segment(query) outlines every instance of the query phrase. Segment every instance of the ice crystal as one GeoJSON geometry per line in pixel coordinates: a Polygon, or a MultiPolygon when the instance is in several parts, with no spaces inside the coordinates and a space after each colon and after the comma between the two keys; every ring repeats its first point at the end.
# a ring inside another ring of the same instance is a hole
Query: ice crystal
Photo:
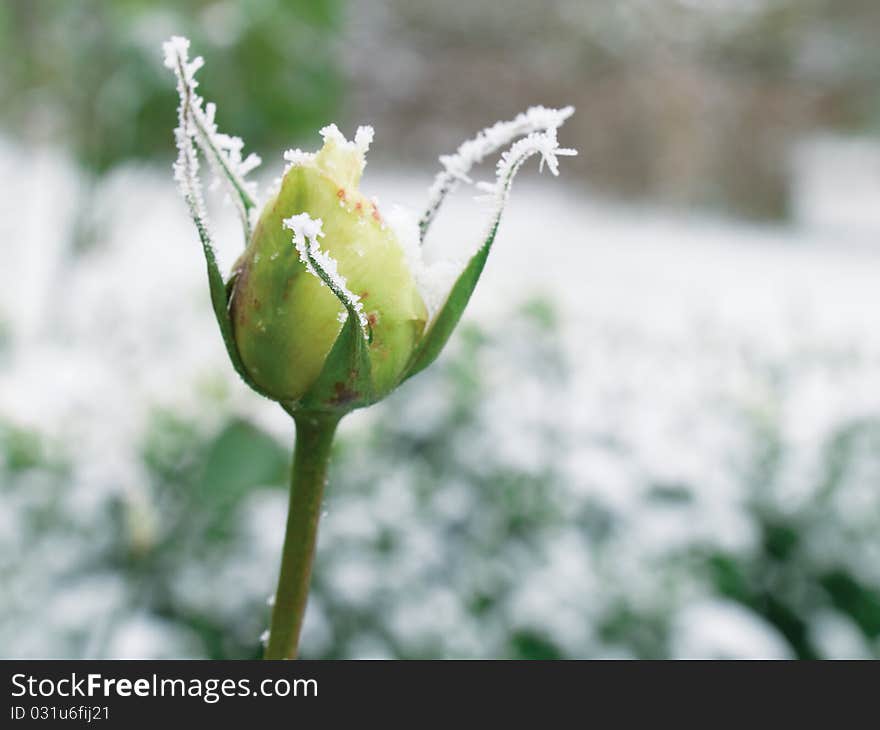
{"type": "Polygon", "coordinates": [[[497,225],[510,192],[513,180],[517,172],[528,159],[537,154],[541,156],[540,169],[546,164],[553,175],[558,175],[558,156],[576,156],[577,150],[558,147],[556,128],[552,128],[542,133],[532,133],[514,143],[499,159],[496,170],[496,179],[494,183],[478,183],[478,188],[489,194],[489,198],[494,204],[494,212],[491,224],[492,228],[497,225]]]}

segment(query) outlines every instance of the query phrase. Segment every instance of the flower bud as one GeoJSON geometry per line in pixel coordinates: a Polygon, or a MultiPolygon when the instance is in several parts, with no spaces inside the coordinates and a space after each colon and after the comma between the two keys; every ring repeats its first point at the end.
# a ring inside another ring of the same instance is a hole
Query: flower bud
{"type": "Polygon", "coordinates": [[[289,413],[330,411],[336,416],[381,399],[397,385],[428,367],[439,355],[457,325],[481,275],[496,235],[515,174],[535,154],[556,176],[559,156],[576,155],[576,150],[559,147],[556,131],[574,110],[535,106],[506,122],[497,122],[461,144],[454,154],[441,156],[442,167],[429,191],[428,203],[411,228],[403,224],[407,250],[384,221],[375,201],[367,200],[358,190],[373,129],[362,126],[350,143],[333,124],[321,130],[325,146],[315,154],[293,150],[284,154],[289,164],[276,192],[262,210],[254,230],[252,214],[259,210],[256,184],[247,176],[261,161],[254,153],[243,156],[244,141],[219,132],[215,119],[216,107],[197,94],[195,76],[204,59],[189,59],[189,40],[174,36],[163,45],[166,66],[175,73],[180,101],[175,136],[179,153],[173,171],[196,228],[205,256],[212,307],[233,368],[253,390],[280,403],[289,413]],[[470,183],[471,168],[510,144],[497,162],[495,183],[476,183],[492,206],[487,234],[452,281],[450,261],[425,262],[420,247],[445,198],[462,182],[470,183]],[[201,153],[239,211],[246,247],[227,282],[220,271],[203,197],[199,171],[201,153]],[[430,303],[431,319],[420,288],[430,303]]]}
{"type": "MultiPolygon", "coordinates": [[[[288,152],[289,164],[277,192],[264,207],[244,253],[234,267],[230,307],[235,344],[247,374],[270,398],[294,404],[306,395],[320,374],[348,315],[340,296],[311,270],[293,242],[289,222],[304,214],[319,226],[321,251],[337,268],[340,281],[362,313],[369,339],[368,352],[373,399],[381,397],[397,385],[423,332],[428,315],[402,247],[391,227],[386,225],[376,204],[360,193],[359,184],[373,130],[360,127],[354,142],[348,142],[333,124],[322,131],[325,146],[317,153],[288,152]]],[[[341,382],[331,407],[359,404],[363,394],[347,392],[341,382]]]]}

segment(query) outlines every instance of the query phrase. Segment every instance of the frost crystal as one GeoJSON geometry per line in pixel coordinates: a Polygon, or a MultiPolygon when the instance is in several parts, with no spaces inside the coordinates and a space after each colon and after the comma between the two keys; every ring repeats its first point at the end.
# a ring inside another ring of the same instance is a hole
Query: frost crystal
{"type": "Polygon", "coordinates": [[[300,256],[301,261],[309,272],[318,278],[322,285],[328,286],[344,305],[349,314],[356,316],[366,338],[368,331],[368,323],[360,297],[348,290],[346,278],[338,272],[337,262],[327,253],[321,250],[318,239],[324,235],[322,228],[323,220],[311,218],[308,213],[303,212],[283,220],[284,227],[293,232],[293,242],[300,256]]]}
{"type": "MultiPolygon", "coordinates": [[[[331,141],[341,149],[354,151],[358,153],[359,166],[358,171],[361,175],[366,165],[365,156],[374,137],[374,129],[369,126],[362,126],[358,127],[353,141],[348,141],[335,124],[329,124],[321,129],[320,133],[326,143],[331,141]]],[[[292,167],[312,164],[318,155],[312,152],[307,152],[298,149],[289,149],[282,154],[286,164],[282,176],[273,181],[270,191],[270,197],[274,196],[280,189],[283,177],[292,167]]]]}
{"type": "Polygon", "coordinates": [[[319,131],[325,142],[334,141],[339,147],[356,151],[362,155],[366,154],[373,140],[374,134],[374,129],[370,126],[360,126],[357,130],[353,141],[348,141],[338,128],[336,124],[330,123],[319,131]]]}
{"type": "Polygon", "coordinates": [[[556,127],[541,133],[532,133],[514,143],[498,160],[495,183],[478,183],[477,187],[488,193],[488,199],[493,203],[494,209],[490,224],[490,238],[499,224],[502,213],[510,193],[513,180],[517,172],[528,159],[537,154],[541,156],[540,169],[546,164],[553,175],[558,175],[558,156],[576,156],[577,150],[558,147],[556,127]]]}
{"type": "Polygon", "coordinates": [[[404,252],[408,268],[414,277],[417,288],[428,310],[429,318],[433,318],[446,300],[454,282],[465,262],[442,259],[428,263],[425,259],[423,247],[420,245],[417,213],[407,207],[395,204],[387,211],[386,218],[388,225],[394,232],[404,252]]]}
{"type": "Polygon", "coordinates": [[[294,233],[294,242],[298,249],[302,254],[301,246],[305,246],[304,239],[311,239],[316,245],[316,239],[324,235],[322,228],[323,222],[321,218],[315,219],[311,218],[308,213],[302,213],[289,217],[283,221],[284,226],[294,233]]]}
{"type": "Polygon", "coordinates": [[[286,173],[291,167],[311,163],[315,158],[315,153],[305,152],[298,148],[296,149],[289,149],[283,153],[283,158],[288,164],[285,168],[284,172],[286,173]]]}
{"type": "Polygon", "coordinates": [[[366,165],[366,154],[373,139],[374,132],[372,126],[358,126],[354,139],[349,142],[336,125],[332,123],[319,130],[326,146],[331,143],[336,146],[339,150],[350,153],[350,157],[353,168],[349,171],[354,173],[352,182],[356,183],[360,178],[366,165]]]}
{"type": "Polygon", "coordinates": [[[519,137],[540,132],[548,133],[555,132],[574,111],[573,107],[569,106],[562,109],[552,109],[541,106],[535,106],[520,114],[512,120],[498,123],[483,130],[475,137],[462,143],[455,154],[441,156],[440,161],[444,168],[436,177],[429,191],[429,201],[419,221],[420,240],[423,241],[432,222],[446,196],[453,191],[460,182],[470,182],[469,173],[473,166],[480,163],[487,157],[519,137]]]}
{"type": "MultiPolygon", "coordinates": [[[[479,183],[478,187],[492,194],[496,203],[499,208],[503,206],[508,196],[513,179],[521,166],[531,157],[536,154],[541,155],[540,170],[546,164],[553,175],[558,175],[558,156],[577,156],[577,150],[558,147],[556,128],[543,133],[533,133],[515,143],[506,151],[502,155],[497,165],[496,180],[494,184],[479,183]]],[[[500,214],[500,209],[495,212],[500,214]]]]}
{"type": "Polygon", "coordinates": [[[250,234],[251,212],[257,209],[256,183],[247,180],[247,175],[262,162],[255,153],[242,158],[243,142],[240,138],[220,133],[215,122],[216,106],[205,102],[195,91],[198,84],[194,75],[205,64],[201,56],[189,61],[189,40],[178,35],[163,44],[165,66],[174,71],[178,81],[177,88],[180,99],[178,114],[179,123],[175,133],[178,149],[178,158],[174,166],[175,176],[188,203],[197,226],[206,226],[206,220],[200,182],[198,176],[198,163],[194,142],[207,158],[214,173],[214,186],[224,182],[229,186],[230,196],[238,208],[246,236],[250,234]]]}

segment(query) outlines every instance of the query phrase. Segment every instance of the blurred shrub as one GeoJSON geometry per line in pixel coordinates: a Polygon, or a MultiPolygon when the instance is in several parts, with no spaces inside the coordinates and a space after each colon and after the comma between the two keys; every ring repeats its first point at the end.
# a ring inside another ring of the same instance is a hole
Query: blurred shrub
{"type": "Polygon", "coordinates": [[[336,37],[340,22],[340,0],[197,0],[185,4],[161,0],[123,0],[118,2],[49,0],[9,0],[0,5],[0,43],[4,50],[3,72],[0,76],[0,123],[34,140],[54,139],[69,147],[85,166],[98,172],[125,158],[172,157],[176,99],[172,78],[162,66],[160,43],[173,33],[191,37],[195,53],[210,58],[201,78],[209,98],[217,102],[221,127],[243,137],[252,149],[274,149],[288,146],[301,134],[312,131],[332,118],[342,91],[336,60],[336,37]]]}
{"type": "Polygon", "coordinates": [[[89,169],[101,171],[123,158],[170,158],[175,102],[170,76],[161,66],[159,43],[172,33],[187,34],[208,62],[201,76],[207,97],[218,102],[220,127],[243,137],[252,149],[268,154],[296,143],[341,112],[376,125],[400,161],[429,162],[493,118],[507,118],[529,104],[576,105],[580,111],[565,128],[565,142],[581,151],[574,163],[596,189],[678,205],[707,205],[754,217],[781,218],[790,210],[792,145],[819,128],[871,133],[880,128],[880,56],[873,32],[880,19],[874,0],[758,0],[754,2],[683,2],[679,0],[546,0],[434,2],[430,0],[369,0],[347,4],[340,0],[194,0],[185,4],[165,0],[8,0],[0,5],[0,42],[6,52],[0,80],[0,125],[32,139],[60,139],[89,169]]]}
{"type": "MultiPolygon", "coordinates": [[[[592,396],[580,391],[551,306],[534,301],[511,314],[503,331],[466,328],[449,357],[344,432],[333,465],[304,640],[304,656],[483,657],[538,658],[605,656],[880,656],[880,539],[880,417],[844,418],[824,436],[814,469],[798,469],[802,456],[775,404],[791,384],[796,369],[767,369],[772,388],[759,401],[726,402],[698,395],[699,411],[669,406],[659,412],[655,388],[638,395],[635,422],[626,417],[625,390],[640,379],[622,367],[609,374],[615,388],[596,382],[592,396]],[[670,436],[649,425],[656,416],[681,424],[670,436]]],[[[94,485],[72,483],[63,447],[7,425],[2,428],[0,571],[6,586],[0,644],[13,656],[124,655],[255,657],[268,613],[265,601],[274,581],[284,513],[289,446],[240,416],[213,425],[159,409],[142,443],[143,489],[97,496],[94,485]]],[[[625,351],[626,362],[657,367],[655,346],[619,332],[592,341],[595,352],[625,351]]],[[[831,353],[797,359],[799,369],[841,367],[831,353]]],[[[578,373],[589,373],[592,363],[579,361],[578,373]]]]}

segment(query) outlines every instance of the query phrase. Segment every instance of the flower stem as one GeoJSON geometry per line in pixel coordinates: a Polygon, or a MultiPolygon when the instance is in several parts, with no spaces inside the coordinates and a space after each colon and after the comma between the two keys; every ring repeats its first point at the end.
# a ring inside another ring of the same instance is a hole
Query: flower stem
{"type": "Polygon", "coordinates": [[[334,414],[312,413],[298,413],[293,416],[296,423],[296,438],[291,479],[288,515],[279,579],[272,613],[269,637],[264,655],[266,659],[296,658],[300,632],[306,607],[323,493],[332,443],[339,417],[334,414]]]}

